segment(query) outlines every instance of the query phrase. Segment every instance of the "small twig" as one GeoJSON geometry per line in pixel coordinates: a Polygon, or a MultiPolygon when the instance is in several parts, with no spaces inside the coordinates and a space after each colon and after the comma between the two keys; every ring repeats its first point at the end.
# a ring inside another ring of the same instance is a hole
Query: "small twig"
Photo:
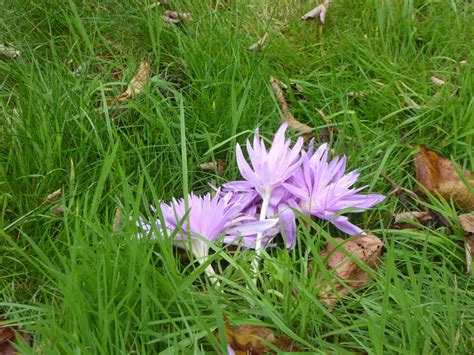
{"type": "Polygon", "coordinates": [[[271,76],[269,81],[272,89],[277,99],[282,113],[285,120],[289,126],[299,132],[308,134],[308,133],[312,132],[312,128],[309,126],[298,121],[292,114],[289,110],[289,106],[277,79],[276,79],[271,76]]]}

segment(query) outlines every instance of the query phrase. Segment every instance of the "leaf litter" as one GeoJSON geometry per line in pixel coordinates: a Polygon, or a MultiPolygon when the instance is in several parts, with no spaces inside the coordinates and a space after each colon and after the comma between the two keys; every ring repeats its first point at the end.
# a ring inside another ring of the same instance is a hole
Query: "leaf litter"
{"type": "Polygon", "coordinates": [[[348,240],[344,240],[341,238],[335,238],[336,244],[329,243],[326,250],[321,253],[321,258],[328,258],[326,264],[329,271],[334,271],[335,279],[329,282],[321,277],[321,281],[315,286],[321,289],[319,295],[322,301],[331,309],[337,302],[340,297],[348,295],[352,292],[369,284],[371,280],[370,274],[355,262],[354,258],[363,263],[373,270],[377,268],[384,244],[383,241],[372,233],[368,233],[365,235],[360,235],[348,240]],[[336,280],[344,281],[342,283],[336,280]],[[346,250],[343,253],[342,249],[346,250]]]}
{"type": "Polygon", "coordinates": [[[467,234],[464,238],[464,243],[466,258],[466,271],[469,275],[473,273],[472,268],[472,263],[474,256],[474,213],[470,213],[468,214],[458,215],[458,221],[462,228],[467,234]]]}
{"type": "MultiPolygon", "coordinates": [[[[472,173],[466,169],[456,168],[454,164],[449,160],[426,148],[426,147],[419,145],[420,151],[414,155],[414,162],[416,173],[416,178],[420,184],[424,186],[430,193],[438,193],[448,201],[452,200],[455,205],[459,208],[469,210],[474,210],[474,180],[472,180],[472,173]]],[[[419,189],[423,192],[423,189],[419,189]]]]}
{"type": "Polygon", "coordinates": [[[228,345],[231,347],[235,354],[251,354],[255,355],[262,354],[274,354],[278,352],[273,349],[276,348],[284,352],[293,352],[298,351],[292,339],[285,335],[276,336],[272,330],[263,326],[247,325],[231,326],[226,318],[225,323],[225,329],[228,345]]]}
{"type": "Polygon", "coordinates": [[[305,14],[300,18],[303,20],[311,20],[318,19],[321,26],[324,26],[327,12],[330,5],[330,0],[326,0],[321,4],[317,6],[305,14]]]}
{"type": "Polygon", "coordinates": [[[147,83],[148,78],[150,74],[150,70],[151,66],[149,62],[141,62],[139,68],[137,72],[128,85],[126,90],[121,94],[116,96],[112,99],[107,101],[107,106],[120,105],[124,104],[128,100],[135,97],[139,96],[143,91],[147,83]]]}
{"type": "Polygon", "coordinates": [[[22,338],[27,344],[30,344],[30,336],[26,332],[22,331],[15,325],[10,325],[5,323],[6,319],[0,318],[0,354],[5,355],[13,355],[18,353],[15,348],[13,344],[17,344],[17,336],[22,338]]]}

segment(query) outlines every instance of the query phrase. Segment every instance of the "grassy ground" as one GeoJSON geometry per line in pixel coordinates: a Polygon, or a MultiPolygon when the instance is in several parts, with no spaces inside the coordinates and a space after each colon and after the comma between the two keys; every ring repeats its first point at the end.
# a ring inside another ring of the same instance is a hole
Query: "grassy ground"
{"type": "Polygon", "coordinates": [[[351,295],[331,312],[318,300],[314,286],[317,267],[308,275],[307,266],[318,257],[328,236],[342,236],[324,223],[310,232],[302,226],[296,251],[273,250],[265,262],[262,288],[247,287],[250,276],[249,250],[231,256],[218,248],[214,256],[231,264],[223,273],[224,293],[211,288],[199,267],[178,262],[167,242],[151,243],[136,240],[134,224],[125,218],[121,233],[112,233],[115,207],[134,218],[147,212],[147,204],[182,196],[186,191],[208,192],[208,182],[219,184],[239,177],[235,162],[235,142],[243,142],[257,126],[270,138],[282,119],[268,82],[269,75],[299,84],[304,96],[290,87],[288,97],[295,117],[318,130],[326,125],[314,109],[324,110],[337,130],[330,143],[336,153],[347,154],[350,168],[360,168],[367,190],[389,194],[391,187],[381,174],[389,175],[398,185],[415,190],[411,145],[421,143],[472,170],[473,118],[473,5],[470,1],[333,0],[324,29],[298,19],[316,3],[309,0],[170,1],[169,9],[193,13],[193,21],[169,28],[162,27],[161,7],[147,8],[145,1],[4,1],[0,1],[0,41],[14,44],[23,54],[19,61],[0,58],[0,224],[0,313],[22,325],[34,337],[33,351],[49,353],[197,353],[223,350],[214,333],[223,331],[223,315],[233,323],[262,324],[293,338],[301,349],[312,352],[351,352],[419,354],[438,353],[463,354],[473,350],[474,315],[472,278],[466,276],[462,234],[456,224],[455,211],[446,204],[431,201],[453,226],[415,230],[390,229],[391,216],[404,209],[393,195],[374,209],[351,219],[382,237],[385,243],[383,262],[371,285],[351,295]],[[115,111],[104,106],[106,100],[122,92],[142,61],[152,62],[152,77],[142,94],[115,111]],[[65,190],[58,203],[66,209],[64,215],[53,215],[54,206],[41,202],[58,187],[65,190]],[[215,159],[225,160],[226,168],[222,176],[199,170],[199,164],[215,159]],[[246,49],[268,31],[268,44],[263,52],[250,52],[246,49]],[[448,82],[439,88],[429,80],[432,75],[448,82]]]}

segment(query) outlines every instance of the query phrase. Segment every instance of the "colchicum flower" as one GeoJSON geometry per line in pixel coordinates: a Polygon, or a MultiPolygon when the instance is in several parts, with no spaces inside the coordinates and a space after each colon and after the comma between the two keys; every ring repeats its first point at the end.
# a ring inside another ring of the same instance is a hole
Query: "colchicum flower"
{"type": "Polygon", "coordinates": [[[331,222],[336,227],[347,234],[352,235],[362,233],[362,229],[349,222],[348,217],[340,215],[344,212],[362,212],[384,200],[384,196],[377,194],[358,194],[364,187],[355,189],[351,188],[360,176],[356,170],[344,175],[346,165],[346,157],[336,157],[328,163],[329,148],[324,143],[313,153],[303,154],[302,167],[297,170],[289,182],[283,186],[294,196],[294,200],[290,200],[290,205],[308,215],[312,215],[331,222]]]}
{"type": "MultiPolygon", "coordinates": [[[[224,236],[227,243],[232,243],[236,239],[268,230],[274,226],[278,220],[274,219],[268,219],[256,222],[252,217],[243,215],[242,210],[247,206],[249,201],[241,197],[237,197],[232,193],[222,194],[218,192],[213,198],[210,193],[200,197],[190,192],[187,198],[189,212],[188,216],[184,199],[177,200],[173,199],[171,204],[159,203],[165,225],[161,225],[159,218],[155,222],[159,231],[165,229],[174,236],[173,243],[177,246],[191,250],[201,264],[207,261],[209,249],[209,243],[214,243],[224,236]]],[[[150,233],[152,226],[140,219],[138,225],[145,233],[150,233]]],[[[205,271],[215,283],[215,273],[210,264],[205,271]]],[[[150,237],[156,238],[155,234],[150,237]]]]}
{"type": "MultiPolygon", "coordinates": [[[[243,155],[240,145],[237,144],[236,151],[237,163],[240,171],[245,180],[232,182],[223,186],[230,190],[250,191],[254,190],[260,195],[261,199],[260,220],[264,220],[267,216],[268,212],[279,212],[283,218],[287,217],[288,213],[283,206],[276,204],[271,205],[272,200],[281,200],[281,195],[285,193],[284,190],[278,190],[294,173],[301,166],[301,157],[300,153],[304,140],[300,137],[292,149],[290,148],[291,140],[285,140],[285,132],[288,126],[285,122],[278,130],[268,151],[263,140],[259,136],[257,129],[254,136],[253,147],[248,140],[246,146],[247,151],[252,167],[248,164],[243,155]],[[278,191],[278,196],[272,195],[278,191]]],[[[263,234],[259,233],[256,237],[256,242],[255,247],[258,255],[262,247],[263,234]]]]}

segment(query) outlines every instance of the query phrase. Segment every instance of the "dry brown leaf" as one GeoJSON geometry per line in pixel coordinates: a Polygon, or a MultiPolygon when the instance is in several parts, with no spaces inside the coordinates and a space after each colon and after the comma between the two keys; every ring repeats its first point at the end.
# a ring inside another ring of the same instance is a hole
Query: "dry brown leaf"
{"type": "Polygon", "coordinates": [[[248,49],[250,51],[252,51],[261,50],[266,42],[266,41],[268,37],[268,33],[265,33],[263,37],[262,37],[255,43],[251,45],[248,49]]]}
{"type": "Polygon", "coordinates": [[[463,229],[468,235],[464,238],[464,242],[466,257],[466,265],[467,273],[472,273],[472,261],[474,257],[474,213],[470,213],[468,214],[458,215],[458,220],[460,224],[463,229]]]}
{"type": "Polygon", "coordinates": [[[115,96],[115,98],[107,102],[108,107],[114,104],[122,105],[124,101],[137,96],[142,92],[147,82],[148,77],[150,72],[150,63],[146,62],[141,62],[138,70],[136,75],[132,79],[129,84],[125,92],[119,95],[115,96]]]}
{"type": "Polygon", "coordinates": [[[399,213],[394,216],[394,221],[393,225],[401,229],[416,228],[416,224],[412,222],[418,222],[422,224],[425,224],[433,220],[433,217],[430,212],[424,211],[412,211],[410,212],[405,212],[399,213]]]}
{"type": "MultiPolygon", "coordinates": [[[[423,146],[419,146],[421,151],[414,155],[414,162],[416,173],[416,179],[432,193],[438,193],[448,201],[452,199],[456,206],[463,209],[474,210],[474,195],[461,179],[458,175],[451,161],[438,155],[437,153],[430,151],[423,146]]],[[[464,169],[459,169],[460,171],[468,181],[470,185],[474,187],[474,180],[472,180],[472,173],[464,169]]]]}
{"type": "Polygon", "coordinates": [[[206,171],[215,171],[219,174],[223,173],[225,169],[225,165],[224,161],[220,160],[218,160],[214,162],[210,162],[204,163],[199,165],[200,169],[206,171]]]}
{"type": "Polygon", "coordinates": [[[458,220],[461,226],[465,232],[472,234],[474,234],[474,213],[469,213],[467,214],[463,214],[458,216],[458,220]]]}
{"type": "Polygon", "coordinates": [[[182,21],[192,21],[192,15],[188,13],[183,13],[175,11],[167,10],[165,12],[164,10],[162,17],[164,24],[168,27],[172,25],[180,23],[182,21]]]}
{"type": "Polygon", "coordinates": [[[278,101],[281,110],[285,120],[289,126],[299,132],[307,134],[304,136],[307,138],[311,135],[309,134],[313,129],[307,125],[302,123],[295,119],[295,118],[289,110],[289,107],[280,85],[277,79],[276,79],[271,76],[269,81],[272,89],[278,101]]]}
{"type": "Polygon", "coordinates": [[[62,189],[60,188],[55,191],[47,196],[43,201],[43,205],[45,203],[49,203],[58,199],[62,194],[62,189]]]}
{"type": "Polygon", "coordinates": [[[441,86],[445,84],[446,82],[443,80],[435,76],[431,76],[430,80],[431,80],[433,84],[437,86],[441,86]]]}
{"type": "Polygon", "coordinates": [[[327,284],[324,279],[316,286],[322,288],[319,294],[323,302],[332,307],[337,301],[338,297],[350,294],[350,292],[367,285],[370,281],[370,274],[361,268],[349,257],[340,249],[343,248],[354,257],[358,259],[371,268],[376,269],[382,251],[383,241],[373,234],[367,232],[367,235],[360,235],[355,237],[348,241],[338,238],[335,239],[336,245],[331,244],[320,254],[323,258],[330,255],[327,264],[328,270],[334,270],[335,276],[344,281],[348,288],[343,285],[335,279],[332,284],[327,284]]]}
{"type": "Polygon", "coordinates": [[[66,208],[64,206],[60,205],[56,205],[52,210],[52,213],[56,216],[61,216],[65,214],[66,208]]]}
{"type": "Polygon", "coordinates": [[[278,336],[277,338],[271,329],[261,326],[246,325],[234,326],[230,326],[229,322],[226,319],[225,328],[228,345],[234,350],[236,354],[272,354],[277,353],[266,343],[270,343],[280,350],[285,352],[298,351],[291,338],[284,335],[278,336]]]}
{"type": "Polygon", "coordinates": [[[19,59],[21,56],[21,52],[15,48],[11,46],[5,45],[0,45],[0,55],[7,57],[11,59],[19,59]]]}
{"type": "Polygon", "coordinates": [[[325,0],[324,3],[319,5],[308,12],[301,17],[302,20],[312,20],[316,18],[319,20],[320,25],[324,25],[327,12],[330,5],[330,0],[325,0]]]}
{"type": "Polygon", "coordinates": [[[16,342],[16,332],[25,342],[30,343],[30,338],[28,334],[19,330],[17,326],[12,326],[7,324],[3,324],[5,319],[0,318],[0,354],[5,355],[11,355],[18,354],[15,348],[12,344],[16,342]]]}

